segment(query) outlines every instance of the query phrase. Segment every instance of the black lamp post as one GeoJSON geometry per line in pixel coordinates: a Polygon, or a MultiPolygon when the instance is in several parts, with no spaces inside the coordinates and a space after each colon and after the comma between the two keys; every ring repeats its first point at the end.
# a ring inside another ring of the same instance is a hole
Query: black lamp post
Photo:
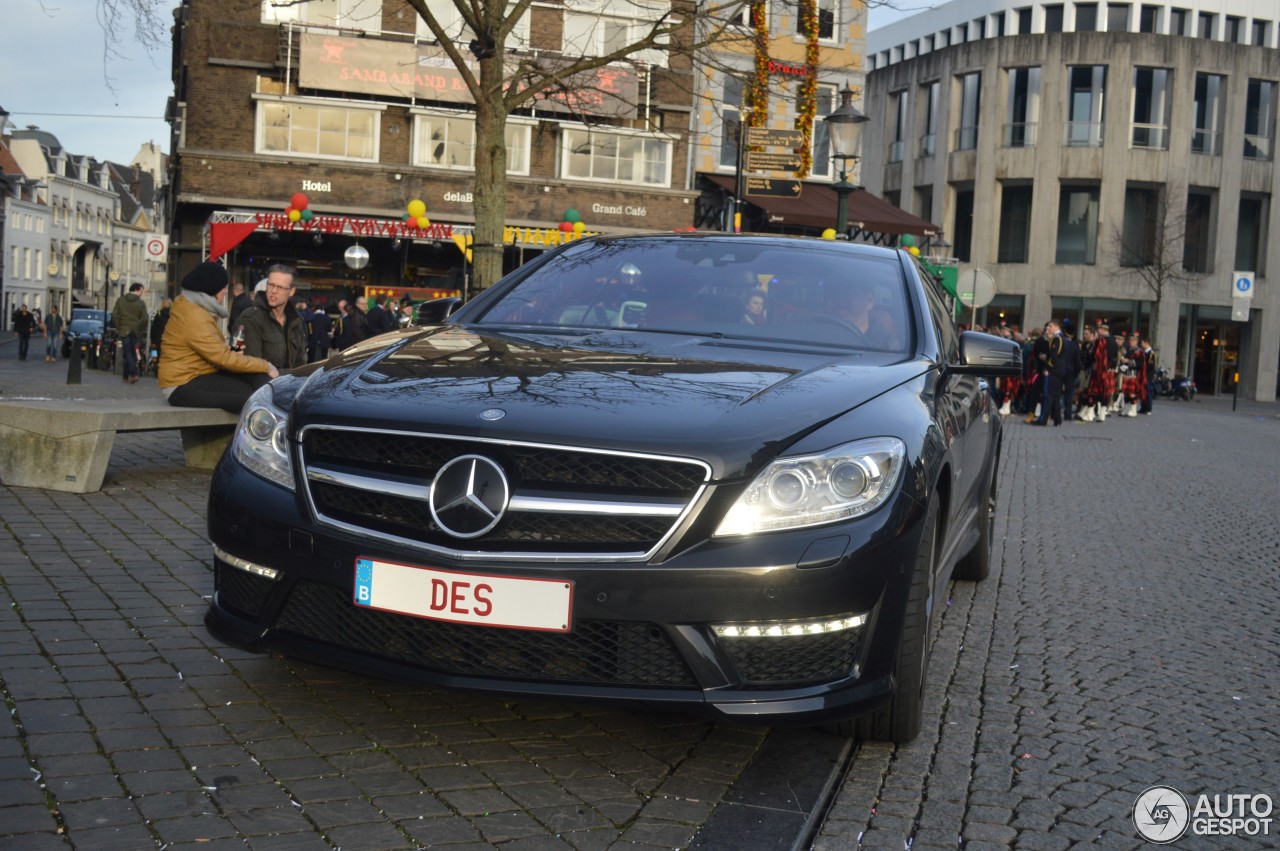
{"type": "Polygon", "coordinates": [[[845,89],[841,91],[841,105],[823,119],[827,126],[832,149],[832,160],[840,160],[840,180],[832,186],[838,195],[837,234],[844,235],[847,229],[848,198],[853,191],[861,187],[848,181],[849,160],[856,161],[859,157],[863,125],[870,119],[851,104],[855,91],[846,83],[845,89]]]}

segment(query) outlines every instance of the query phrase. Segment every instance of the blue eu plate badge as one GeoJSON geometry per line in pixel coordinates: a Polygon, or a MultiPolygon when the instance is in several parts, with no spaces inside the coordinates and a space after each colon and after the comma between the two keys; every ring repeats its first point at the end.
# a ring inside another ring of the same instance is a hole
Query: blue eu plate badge
{"type": "Polygon", "coordinates": [[[359,605],[370,606],[372,599],[373,563],[367,559],[358,559],[356,568],[355,589],[355,602],[359,605]]]}

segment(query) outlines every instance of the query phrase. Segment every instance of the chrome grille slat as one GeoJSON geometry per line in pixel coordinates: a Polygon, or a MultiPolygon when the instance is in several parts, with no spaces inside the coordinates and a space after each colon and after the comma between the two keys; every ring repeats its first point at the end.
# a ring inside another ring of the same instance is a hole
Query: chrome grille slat
{"type": "Polygon", "coordinates": [[[359,534],[374,536],[460,559],[591,560],[644,560],[663,544],[696,503],[711,475],[706,463],[692,459],[446,435],[309,425],[303,430],[301,454],[307,500],[318,522],[359,534]],[[435,474],[453,458],[470,454],[483,455],[502,466],[512,481],[512,496],[502,523],[481,537],[465,541],[447,535],[433,520],[428,503],[435,474]]]}

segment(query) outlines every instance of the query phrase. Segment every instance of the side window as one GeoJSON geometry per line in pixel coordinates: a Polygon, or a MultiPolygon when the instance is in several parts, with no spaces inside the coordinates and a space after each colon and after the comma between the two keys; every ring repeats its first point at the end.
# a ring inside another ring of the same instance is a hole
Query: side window
{"type": "Polygon", "coordinates": [[[946,361],[953,362],[958,359],[958,334],[954,317],[954,310],[949,307],[950,296],[942,291],[937,281],[925,270],[917,266],[917,273],[923,281],[929,311],[946,361]]]}

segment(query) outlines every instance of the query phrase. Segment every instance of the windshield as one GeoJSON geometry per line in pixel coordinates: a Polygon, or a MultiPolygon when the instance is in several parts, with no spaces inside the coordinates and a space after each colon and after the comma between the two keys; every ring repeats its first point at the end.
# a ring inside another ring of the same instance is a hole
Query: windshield
{"type": "Polygon", "coordinates": [[[67,331],[73,335],[100,335],[103,330],[103,324],[101,321],[92,319],[73,319],[68,325],[67,331]]]}
{"type": "Polygon", "coordinates": [[[615,328],[828,344],[901,352],[909,345],[904,279],[896,257],[859,255],[829,247],[817,240],[768,243],[734,239],[657,239],[644,237],[575,244],[548,261],[498,299],[479,318],[480,325],[520,325],[573,329],[615,328]]]}

